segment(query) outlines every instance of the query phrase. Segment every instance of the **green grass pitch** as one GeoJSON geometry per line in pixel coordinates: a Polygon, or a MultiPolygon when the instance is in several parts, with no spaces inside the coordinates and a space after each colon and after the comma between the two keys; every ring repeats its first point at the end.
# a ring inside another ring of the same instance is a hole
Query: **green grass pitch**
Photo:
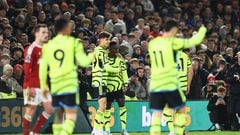
{"type": "MultiPolygon", "coordinates": [[[[201,131],[195,132],[195,131],[193,132],[188,132],[187,135],[240,135],[240,131],[231,132],[219,131],[201,131]]],[[[150,135],[147,133],[130,133],[130,135],[150,135]]],[[[22,135],[20,134],[0,134],[3,135],[22,135]]],[[[73,134],[76,135],[90,135],[90,133],[88,134],[73,134]]],[[[169,133],[165,132],[160,135],[169,135],[167,134],[169,133]]],[[[113,135],[120,135],[120,133],[113,133],[113,135]]],[[[49,135],[47,134],[41,134],[44,135],[49,135]]]]}

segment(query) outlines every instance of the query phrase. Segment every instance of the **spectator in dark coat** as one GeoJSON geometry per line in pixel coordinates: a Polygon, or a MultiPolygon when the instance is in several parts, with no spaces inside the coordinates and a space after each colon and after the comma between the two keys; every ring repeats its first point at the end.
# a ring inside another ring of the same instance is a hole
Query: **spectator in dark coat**
{"type": "Polygon", "coordinates": [[[229,116],[227,110],[228,101],[228,97],[226,95],[226,88],[225,88],[221,86],[217,88],[217,94],[211,98],[209,102],[207,108],[209,112],[210,110],[210,119],[211,121],[214,125],[216,130],[220,130],[229,129],[230,124],[229,123],[229,116]]]}

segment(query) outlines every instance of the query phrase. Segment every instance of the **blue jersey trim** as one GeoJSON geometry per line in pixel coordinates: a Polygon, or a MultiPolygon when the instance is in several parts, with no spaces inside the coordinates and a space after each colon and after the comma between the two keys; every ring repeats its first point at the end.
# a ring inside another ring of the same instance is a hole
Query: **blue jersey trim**
{"type": "Polygon", "coordinates": [[[70,106],[65,104],[61,102],[59,102],[60,106],[64,107],[62,108],[71,109],[77,109],[78,107],[78,105],[76,105],[70,106]]]}

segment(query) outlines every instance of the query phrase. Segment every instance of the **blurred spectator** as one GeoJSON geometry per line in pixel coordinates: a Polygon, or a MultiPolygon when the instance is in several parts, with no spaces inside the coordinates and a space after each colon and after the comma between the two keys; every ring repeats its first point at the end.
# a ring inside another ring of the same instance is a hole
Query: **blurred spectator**
{"type": "Polygon", "coordinates": [[[240,126],[238,120],[234,117],[236,117],[236,113],[240,113],[240,90],[239,92],[240,84],[240,52],[238,52],[236,56],[237,58],[237,63],[232,66],[228,71],[226,77],[226,82],[230,84],[229,93],[229,104],[228,109],[230,116],[230,123],[233,124],[233,129],[235,130],[239,130],[240,126]]]}
{"type": "Polygon", "coordinates": [[[202,68],[208,71],[210,71],[212,65],[212,61],[209,57],[204,50],[199,50],[197,53],[198,57],[202,58],[201,59],[201,64],[202,68]]]}
{"type": "Polygon", "coordinates": [[[226,51],[225,55],[222,56],[225,58],[226,62],[227,62],[232,65],[233,64],[235,63],[234,52],[232,48],[228,47],[225,51],[226,51]]]}
{"type": "Polygon", "coordinates": [[[16,46],[12,48],[11,53],[12,51],[12,58],[11,65],[14,66],[17,64],[19,64],[23,65],[24,61],[24,57],[23,59],[24,55],[23,57],[24,52],[23,48],[21,46],[20,44],[20,46],[16,46]]]}
{"type": "Polygon", "coordinates": [[[227,62],[226,64],[225,60],[221,59],[223,60],[220,60],[217,67],[213,72],[214,76],[215,76],[216,80],[225,80],[223,81],[227,80],[225,78],[228,67],[227,66],[227,62]]]}
{"type": "Polygon", "coordinates": [[[129,53],[132,57],[133,52],[134,54],[133,46],[137,43],[137,39],[135,35],[131,33],[126,37],[126,38],[125,40],[123,35],[123,41],[121,45],[124,46],[125,46],[129,48],[128,53],[129,51],[128,55],[129,53]]]}
{"type": "Polygon", "coordinates": [[[152,28],[152,32],[151,30],[150,34],[153,38],[154,37],[161,36],[160,30],[160,26],[158,24],[154,24],[152,28]]]}
{"type": "Polygon", "coordinates": [[[134,48],[134,52],[132,56],[132,58],[136,58],[140,61],[144,61],[144,54],[142,53],[142,49],[140,45],[134,45],[133,48],[134,48]]]}
{"type": "Polygon", "coordinates": [[[208,47],[206,51],[206,54],[211,58],[209,59],[213,60],[213,55],[215,54],[215,50],[216,44],[214,40],[212,39],[208,39],[207,46],[208,47]]]}
{"type": "Polygon", "coordinates": [[[136,71],[136,74],[138,78],[138,80],[140,83],[142,87],[141,88],[139,92],[137,92],[137,94],[136,93],[138,99],[143,100],[147,100],[149,96],[148,95],[148,91],[147,82],[148,80],[145,75],[145,71],[143,67],[138,67],[136,71]],[[143,93],[142,94],[138,94],[139,93],[143,93]]]}
{"type": "Polygon", "coordinates": [[[106,31],[110,33],[112,33],[114,29],[114,25],[118,24],[120,25],[120,29],[121,33],[126,33],[126,26],[124,22],[118,18],[118,12],[113,10],[112,12],[111,10],[111,18],[110,20],[106,22],[104,29],[106,31]]]}
{"type": "Polygon", "coordinates": [[[135,94],[137,98],[137,99],[141,100],[146,99],[147,95],[147,93],[145,89],[142,85],[140,81],[139,80],[139,76],[138,78],[137,74],[133,75],[130,77],[129,87],[128,85],[129,88],[129,91],[131,91],[135,92],[135,94]]]}
{"type": "Polygon", "coordinates": [[[216,94],[217,90],[216,80],[215,76],[213,74],[209,74],[208,79],[207,77],[208,83],[208,84],[202,88],[201,93],[201,98],[204,99],[208,99],[208,100],[212,98],[215,92],[216,94]]]}
{"type": "Polygon", "coordinates": [[[1,76],[1,80],[5,82],[8,87],[13,91],[17,93],[21,94],[23,90],[22,91],[22,86],[19,85],[17,81],[17,80],[12,77],[13,71],[13,69],[11,65],[7,64],[5,66],[4,64],[3,71],[3,75],[1,76]]]}
{"type": "Polygon", "coordinates": [[[208,73],[207,71],[201,68],[200,63],[200,59],[198,58],[194,58],[192,61],[193,76],[190,87],[190,91],[187,97],[187,99],[201,99],[201,91],[202,87],[206,85],[208,73]]]}
{"type": "Polygon", "coordinates": [[[8,64],[10,64],[10,56],[7,54],[2,54],[0,58],[0,76],[4,75],[3,74],[4,66],[8,64]]]}
{"type": "Polygon", "coordinates": [[[16,64],[13,69],[13,79],[14,77],[21,86],[23,85],[24,76],[23,73],[23,66],[20,64],[16,64]]]}
{"type": "Polygon", "coordinates": [[[136,70],[139,65],[139,62],[137,58],[133,58],[129,61],[130,67],[128,67],[127,74],[128,72],[128,77],[130,77],[136,74],[136,70]]]}
{"type": "Polygon", "coordinates": [[[210,111],[209,115],[210,117],[211,122],[214,124],[216,130],[223,130],[230,129],[229,116],[227,110],[228,101],[228,97],[226,95],[226,88],[225,88],[221,86],[217,88],[217,94],[212,97],[209,102],[207,107],[208,111],[210,111]]]}

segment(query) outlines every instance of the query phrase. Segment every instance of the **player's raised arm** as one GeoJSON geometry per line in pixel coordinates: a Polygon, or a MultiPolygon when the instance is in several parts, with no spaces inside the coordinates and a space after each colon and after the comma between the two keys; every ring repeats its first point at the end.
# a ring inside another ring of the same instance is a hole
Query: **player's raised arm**
{"type": "Polygon", "coordinates": [[[43,47],[41,56],[40,60],[39,71],[40,87],[42,91],[47,90],[47,83],[46,85],[47,79],[48,63],[46,55],[47,51],[46,47],[47,46],[43,47]]]}
{"type": "Polygon", "coordinates": [[[76,40],[75,43],[76,41],[75,46],[75,58],[76,58],[78,63],[83,67],[85,67],[89,65],[93,61],[94,55],[93,53],[89,53],[88,56],[84,51],[83,46],[81,42],[75,39],[76,40]]]}
{"type": "Polygon", "coordinates": [[[202,25],[199,29],[197,33],[197,34],[192,37],[188,39],[178,38],[174,37],[172,40],[174,41],[172,41],[173,43],[173,49],[176,50],[187,48],[189,48],[200,44],[203,40],[207,31],[206,27],[202,25]]]}

